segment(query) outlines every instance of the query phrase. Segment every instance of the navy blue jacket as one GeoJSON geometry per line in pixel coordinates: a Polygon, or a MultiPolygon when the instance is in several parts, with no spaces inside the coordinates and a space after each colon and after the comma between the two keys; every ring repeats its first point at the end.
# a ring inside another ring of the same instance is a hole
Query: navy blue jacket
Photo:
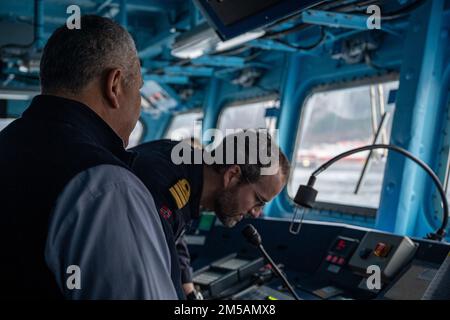
{"type": "MultiPolygon", "coordinates": [[[[22,117],[11,124],[0,133],[0,201],[1,205],[0,232],[0,249],[1,255],[0,272],[3,276],[0,296],[6,298],[63,298],[61,290],[58,286],[62,281],[56,281],[55,276],[49,268],[44,256],[50,221],[59,196],[64,190],[66,185],[81,173],[99,166],[110,165],[124,169],[132,175],[128,169],[134,159],[135,154],[124,149],[122,141],[108,125],[94,112],[88,107],[78,102],[54,96],[41,95],[34,98],[30,106],[24,113],[22,117]]],[[[79,234],[79,239],[87,238],[79,234]]]]}
{"type": "Polygon", "coordinates": [[[193,219],[199,218],[200,213],[200,201],[203,185],[203,168],[202,164],[174,164],[171,158],[172,150],[180,141],[162,140],[158,140],[142,144],[132,149],[137,155],[132,168],[134,172],[143,182],[148,188],[150,192],[153,196],[158,210],[162,218],[170,225],[176,247],[176,252],[173,252],[174,257],[178,257],[180,263],[182,283],[192,282],[192,269],[190,265],[190,257],[186,242],[184,237],[184,233],[191,223],[193,219]]]}

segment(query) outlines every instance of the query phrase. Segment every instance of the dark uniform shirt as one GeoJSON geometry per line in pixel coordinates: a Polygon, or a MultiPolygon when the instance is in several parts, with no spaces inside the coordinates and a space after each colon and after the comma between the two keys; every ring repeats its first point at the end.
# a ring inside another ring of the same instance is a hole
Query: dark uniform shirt
{"type": "Polygon", "coordinates": [[[170,226],[176,246],[176,252],[171,253],[178,259],[180,267],[182,284],[192,282],[192,269],[190,265],[190,257],[184,235],[185,230],[190,224],[192,220],[199,217],[200,205],[200,201],[203,184],[203,166],[200,164],[174,164],[171,157],[172,150],[180,141],[158,140],[140,145],[132,149],[138,154],[133,165],[133,169],[135,173],[147,187],[154,198],[156,206],[160,215],[170,226]]]}
{"type": "Polygon", "coordinates": [[[40,95],[35,97],[21,118],[16,120],[0,133],[0,197],[1,205],[0,240],[2,287],[0,298],[15,299],[53,299],[58,298],[81,299],[178,299],[181,289],[173,287],[169,270],[172,266],[170,252],[161,220],[148,190],[129,168],[135,154],[125,151],[122,141],[106,122],[87,106],[79,102],[50,95],[40,95]]]}

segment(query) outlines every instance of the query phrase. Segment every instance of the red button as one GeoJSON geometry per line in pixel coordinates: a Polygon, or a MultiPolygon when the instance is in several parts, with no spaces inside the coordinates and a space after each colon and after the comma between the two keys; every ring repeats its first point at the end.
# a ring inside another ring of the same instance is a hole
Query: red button
{"type": "Polygon", "coordinates": [[[345,259],[344,258],[340,258],[337,263],[339,265],[344,265],[345,263],[345,259]]]}
{"type": "Polygon", "coordinates": [[[337,263],[338,259],[337,255],[336,257],[335,255],[332,259],[332,263],[337,263]]]}
{"type": "Polygon", "coordinates": [[[326,257],[326,261],[329,262],[331,261],[333,257],[331,256],[333,255],[329,255],[326,257]]]}
{"type": "Polygon", "coordinates": [[[388,244],[382,243],[381,242],[377,244],[374,250],[374,255],[380,257],[386,257],[389,253],[391,248],[388,244]]]}

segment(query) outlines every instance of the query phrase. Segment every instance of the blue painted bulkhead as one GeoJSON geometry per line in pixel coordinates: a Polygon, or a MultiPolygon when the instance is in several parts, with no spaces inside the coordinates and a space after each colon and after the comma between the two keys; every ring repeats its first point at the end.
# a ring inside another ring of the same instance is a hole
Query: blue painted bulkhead
{"type": "MultiPolygon", "coordinates": [[[[205,21],[199,11],[190,0],[55,1],[1,1],[0,8],[0,22],[18,26],[18,33],[5,40],[5,34],[0,36],[2,46],[19,38],[26,44],[33,40],[33,36],[23,37],[32,29],[35,37],[31,47],[37,50],[57,26],[65,23],[67,16],[66,9],[69,4],[79,4],[82,13],[93,13],[112,17],[128,28],[136,42],[143,69],[144,79],[157,82],[175,96],[177,104],[174,108],[152,112],[143,110],[141,120],[145,126],[142,142],[162,138],[174,114],[201,107],[204,111],[203,130],[216,127],[221,110],[230,102],[278,94],[280,99],[280,111],[277,123],[279,145],[291,160],[295,151],[298,126],[305,100],[318,87],[350,83],[378,77],[392,77],[400,80],[400,86],[396,96],[396,106],[390,142],[413,153],[430,165],[444,182],[449,150],[449,139],[450,37],[450,0],[418,1],[422,4],[402,18],[382,21],[382,30],[366,30],[366,18],[349,20],[342,16],[310,15],[307,22],[312,26],[283,37],[283,42],[259,39],[248,42],[246,50],[182,61],[171,56],[170,49],[175,37],[205,21]],[[376,42],[378,48],[371,53],[371,62],[346,63],[332,55],[341,48],[344,39],[359,38],[376,42]],[[245,87],[231,83],[237,74],[252,69],[258,70],[261,75],[253,85],[245,87]],[[320,38],[322,29],[325,35],[319,45],[310,50],[302,50],[295,47],[314,45],[320,38]],[[40,27],[33,30],[34,16],[40,27]],[[189,91],[189,95],[180,94],[189,91]]],[[[440,226],[442,212],[438,196],[429,177],[411,161],[391,152],[388,157],[379,208],[375,216],[360,214],[358,210],[339,206],[306,211],[305,219],[341,222],[393,232],[398,234],[420,237],[440,226]]],[[[13,55],[2,65],[2,89],[38,91],[37,70],[18,68],[21,58],[13,55]]],[[[266,209],[266,216],[290,219],[295,208],[285,189],[266,209]]],[[[9,99],[6,103],[6,116],[18,117],[30,102],[9,99]]],[[[279,24],[274,30],[285,30],[299,23],[296,19],[279,24]]],[[[392,1],[401,6],[415,1],[392,1]]]]}

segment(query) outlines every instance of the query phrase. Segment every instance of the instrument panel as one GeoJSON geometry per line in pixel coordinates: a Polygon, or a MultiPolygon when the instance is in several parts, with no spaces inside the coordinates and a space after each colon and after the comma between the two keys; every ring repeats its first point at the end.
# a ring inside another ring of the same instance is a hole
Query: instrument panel
{"type": "MultiPolygon", "coordinates": [[[[276,263],[280,266],[302,300],[319,300],[324,299],[337,300],[374,299],[401,300],[406,299],[420,299],[450,250],[449,244],[420,239],[415,239],[367,229],[340,224],[319,222],[304,222],[300,233],[296,235],[289,233],[289,222],[275,219],[246,220],[255,226],[261,234],[264,246],[276,263]]],[[[190,237],[205,237],[202,245],[194,241],[189,244],[194,271],[194,283],[207,299],[233,299],[290,300],[292,297],[256,249],[248,244],[240,233],[244,225],[230,229],[217,224],[207,232],[200,235],[191,232],[190,237]]]]}

